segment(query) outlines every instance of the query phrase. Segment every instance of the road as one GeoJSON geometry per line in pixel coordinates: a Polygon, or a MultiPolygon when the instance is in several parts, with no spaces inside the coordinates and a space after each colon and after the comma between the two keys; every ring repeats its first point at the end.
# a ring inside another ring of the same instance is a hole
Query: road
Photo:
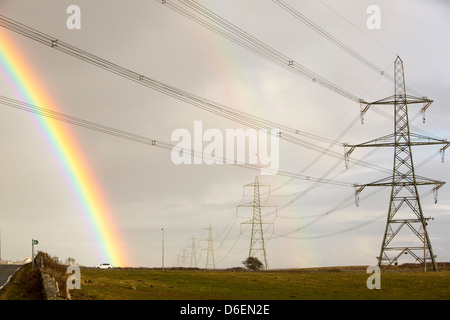
{"type": "Polygon", "coordinates": [[[20,268],[20,265],[0,265],[0,290],[2,289],[4,285],[8,282],[8,280],[13,273],[20,268]]]}

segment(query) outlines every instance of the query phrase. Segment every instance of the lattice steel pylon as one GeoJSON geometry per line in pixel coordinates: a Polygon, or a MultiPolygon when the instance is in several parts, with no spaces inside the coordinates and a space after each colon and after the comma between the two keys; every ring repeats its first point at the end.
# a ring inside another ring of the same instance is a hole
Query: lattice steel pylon
{"type": "Polygon", "coordinates": [[[190,249],[190,267],[193,268],[197,268],[197,260],[196,243],[196,239],[194,235],[191,239],[190,237],[191,242],[190,249]]]}
{"type": "Polygon", "coordinates": [[[265,269],[267,270],[269,266],[268,261],[265,245],[264,235],[263,224],[274,224],[271,222],[267,222],[262,220],[262,207],[273,207],[277,208],[277,206],[264,203],[265,204],[261,204],[260,195],[260,188],[261,186],[269,188],[268,194],[270,197],[270,185],[260,184],[257,177],[255,177],[255,182],[244,186],[244,194],[246,187],[254,187],[253,197],[253,201],[245,204],[240,205],[237,207],[252,207],[253,209],[252,219],[240,224],[251,224],[252,228],[251,233],[251,237],[248,257],[254,257],[259,259],[263,264],[265,269]]]}
{"type": "Polygon", "coordinates": [[[393,264],[397,264],[400,257],[404,254],[410,254],[417,262],[423,263],[425,272],[427,261],[431,262],[433,270],[437,270],[435,258],[427,229],[427,222],[428,218],[424,218],[418,190],[418,186],[425,185],[434,185],[435,203],[437,199],[437,190],[445,184],[445,182],[430,179],[416,175],[413,162],[411,147],[416,146],[438,144],[444,145],[441,149],[442,154],[449,145],[448,141],[431,138],[410,132],[408,114],[408,104],[424,104],[421,110],[422,115],[433,101],[425,97],[415,97],[406,94],[403,63],[399,56],[394,62],[395,84],[395,95],[372,103],[361,101],[361,106],[366,105],[361,110],[361,118],[371,105],[393,105],[395,114],[395,133],[357,145],[345,145],[346,148],[350,147],[345,156],[347,160],[349,155],[356,147],[394,147],[394,154],[393,175],[368,184],[355,184],[355,195],[357,199],[360,192],[367,186],[391,186],[391,194],[386,226],[378,259],[378,266],[384,271],[393,264]],[[411,245],[411,234],[414,242],[419,244],[411,245]]]}
{"type": "Polygon", "coordinates": [[[204,229],[208,229],[208,235],[206,239],[202,239],[201,241],[206,241],[208,242],[207,249],[206,266],[204,267],[207,269],[215,269],[216,267],[215,263],[214,248],[212,232],[212,227],[210,224],[209,227],[204,229]]]}

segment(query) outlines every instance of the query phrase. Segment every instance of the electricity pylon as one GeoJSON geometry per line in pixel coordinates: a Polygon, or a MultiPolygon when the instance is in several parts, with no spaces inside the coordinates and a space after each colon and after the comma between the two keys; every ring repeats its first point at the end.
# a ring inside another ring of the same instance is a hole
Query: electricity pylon
{"type": "Polygon", "coordinates": [[[263,207],[277,207],[274,205],[270,205],[265,203],[261,205],[260,196],[260,186],[269,187],[269,197],[270,195],[270,185],[259,184],[258,177],[255,177],[255,183],[244,185],[244,195],[245,193],[245,187],[254,187],[253,201],[239,206],[237,207],[253,207],[253,212],[252,219],[241,224],[252,224],[251,239],[250,244],[249,253],[248,257],[253,257],[258,258],[264,264],[264,269],[268,270],[268,262],[267,253],[265,247],[264,233],[263,228],[263,224],[274,224],[270,222],[266,222],[262,220],[262,211],[261,213],[263,207]]]}
{"type": "Polygon", "coordinates": [[[184,249],[181,251],[182,253],[177,255],[177,259],[176,266],[178,267],[185,268],[186,266],[186,249],[184,249]]]}
{"type": "Polygon", "coordinates": [[[395,83],[395,95],[370,103],[361,101],[361,105],[366,105],[361,111],[361,117],[372,105],[393,105],[395,114],[395,133],[357,145],[346,145],[350,149],[345,155],[346,161],[351,152],[357,147],[394,147],[394,154],[393,175],[368,184],[355,184],[355,194],[357,199],[360,192],[367,186],[380,186],[391,187],[391,194],[386,226],[379,257],[378,258],[378,267],[386,269],[397,262],[401,255],[409,254],[417,261],[424,264],[425,272],[427,260],[431,262],[433,270],[437,270],[435,258],[427,229],[427,222],[428,218],[424,218],[417,186],[426,185],[434,185],[435,203],[437,199],[437,190],[445,184],[445,182],[430,179],[416,175],[413,162],[411,147],[436,144],[442,144],[441,153],[450,145],[446,140],[440,140],[416,134],[410,132],[408,116],[408,104],[424,104],[421,110],[422,115],[433,101],[425,97],[415,97],[406,94],[403,62],[398,56],[394,63],[395,83]],[[419,245],[411,245],[411,234],[415,241],[419,240],[419,245]]]}
{"type": "Polygon", "coordinates": [[[207,250],[206,265],[206,269],[210,268],[215,269],[215,263],[214,250],[212,232],[212,227],[210,224],[209,227],[204,229],[208,229],[208,235],[206,239],[202,239],[199,241],[207,241],[208,243],[207,250]]]}
{"type": "Polygon", "coordinates": [[[191,241],[190,252],[190,267],[193,268],[197,268],[197,261],[196,244],[196,239],[194,235],[193,237],[189,239],[193,241],[191,241]]]}

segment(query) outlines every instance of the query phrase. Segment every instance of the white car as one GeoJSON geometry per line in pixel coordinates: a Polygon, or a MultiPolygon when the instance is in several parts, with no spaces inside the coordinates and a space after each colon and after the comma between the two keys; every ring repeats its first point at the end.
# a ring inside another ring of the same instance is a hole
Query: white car
{"type": "Polygon", "coordinates": [[[111,269],[113,268],[111,264],[105,263],[99,265],[95,268],[102,269],[111,269]]]}

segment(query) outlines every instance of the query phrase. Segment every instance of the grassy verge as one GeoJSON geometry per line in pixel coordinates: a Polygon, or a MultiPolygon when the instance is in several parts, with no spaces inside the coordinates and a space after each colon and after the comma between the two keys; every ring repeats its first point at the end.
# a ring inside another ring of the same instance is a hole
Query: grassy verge
{"type": "Polygon", "coordinates": [[[136,270],[119,269],[107,270],[81,269],[81,290],[72,290],[72,295],[75,299],[86,300],[236,300],[294,300],[305,299],[382,300],[405,299],[434,299],[450,299],[450,271],[446,271],[422,273],[386,273],[381,275],[381,290],[369,290],[365,284],[370,274],[358,272],[297,272],[293,271],[271,272],[231,272],[227,271],[147,270],[136,270]]]}
{"type": "Polygon", "coordinates": [[[39,267],[42,265],[42,270],[57,282],[60,290],[60,298],[65,298],[66,286],[66,282],[69,275],[66,273],[67,266],[57,263],[46,253],[42,252],[38,252],[35,259],[35,266],[33,269],[31,263],[25,265],[19,270],[10,284],[8,284],[1,294],[0,300],[45,300],[45,295],[43,281],[39,267]]]}
{"type": "Polygon", "coordinates": [[[23,266],[16,274],[12,282],[6,286],[0,297],[0,300],[44,300],[44,294],[41,275],[38,268],[32,268],[30,263],[23,266]]]}
{"type": "MultiPolygon", "coordinates": [[[[317,268],[313,269],[276,270],[260,272],[246,272],[241,269],[231,270],[186,270],[170,269],[165,271],[149,269],[122,269],[102,270],[90,268],[81,268],[81,290],[71,290],[72,299],[81,300],[313,300],[450,300],[450,271],[447,265],[442,265],[437,272],[421,272],[407,265],[395,272],[381,273],[381,289],[368,290],[366,283],[369,276],[365,271],[367,266],[317,268]]],[[[44,300],[41,275],[38,268],[31,269],[31,264],[27,264],[18,271],[13,280],[2,293],[0,300],[44,300]]],[[[49,274],[59,283],[60,291],[65,292],[65,285],[68,275],[66,271],[67,267],[51,261],[48,255],[40,254],[38,261],[43,261],[44,271],[49,274]]]]}

